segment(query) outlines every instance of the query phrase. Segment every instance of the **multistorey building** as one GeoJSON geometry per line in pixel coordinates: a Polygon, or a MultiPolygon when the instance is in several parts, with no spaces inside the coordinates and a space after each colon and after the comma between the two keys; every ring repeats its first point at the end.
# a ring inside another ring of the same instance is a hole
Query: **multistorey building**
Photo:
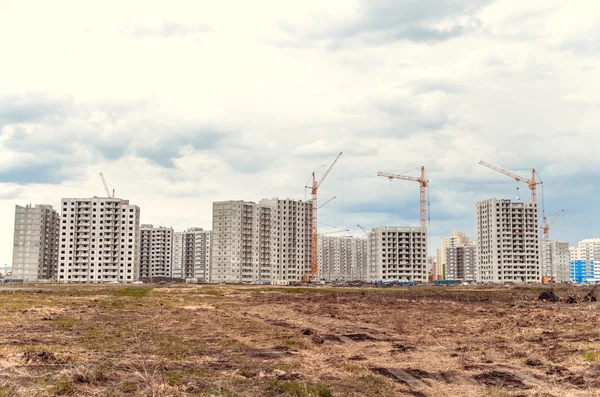
{"type": "Polygon", "coordinates": [[[271,214],[273,229],[270,240],[272,247],[270,280],[300,281],[311,272],[312,232],[312,202],[273,198],[260,200],[259,205],[271,208],[271,214]]]}
{"type": "Polygon", "coordinates": [[[41,280],[55,280],[57,274],[58,256],[59,214],[49,205],[22,206],[16,205],[15,210],[14,239],[13,254],[12,279],[27,282],[41,280]]]}
{"type": "Polygon", "coordinates": [[[476,280],[476,243],[467,242],[456,246],[446,248],[446,267],[446,279],[452,280],[456,280],[464,282],[472,282],[476,280]]]}
{"type": "Polygon", "coordinates": [[[426,229],[419,228],[386,226],[373,229],[368,235],[368,266],[367,281],[371,282],[384,281],[400,281],[427,282],[426,262],[427,258],[427,242],[426,229]]]}
{"type": "Polygon", "coordinates": [[[570,255],[568,242],[564,241],[541,240],[541,265],[542,277],[547,279],[548,282],[568,282],[570,279],[570,255]]]}
{"type": "Polygon", "coordinates": [[[222,201],[213,203],[213,226],[210,274],[210,281],[231,283],[267,280],[271,279],[271,267],[277,253],[273,240],[276,230],[276,225],[272,207],[265,205],[241,201],[222,201]]]}
{"type": "Polygon", "coordinates": [[[173,245],[173,229],[164,227],[156,227],[146,224],[140,227],[140,236],[141,241],[140,248],[140,263],[139,276],[144,278],[159,277],[171,277],[172,273],[173,245]]]}
{"type": "Polygon", "coordinates": [[[541,275],[538,207],[536,202],[526,203],[513,202],[508,199],[490,199],[476,203],[477,264],[476,273],[478,282],[504,283],[511,282],[520,283],[541,282],[541,275]]]}
{"type": "Polygon", "coordinates": [[[211,231],[202,228],[194,227],[181,232],[175,233],[174,238],[173,265],[172,277],[176,278],[191,279],[201,282],[209,282],[210,264],[211,236],[211,231]]]}
{"type": "Polygon", "coordinates": [[[446,256],[447,248],[457,247],[464,244],[468,243],[470,239],[461,232],[455,231],[449,237],[441,238],[441,247],[437,251],[437,258],[436,265],[434,269],[434,279],[442,279],[447,267],[447,261],[446,256]]]}
{"type": "Polygon", "coordinates": [[[326,236],[319,236],[318,241],[318,279],[324,281],[352,281],[356,280],[367,281],[367,261],[368,257],[367,248],[367,239],[347,236],[340,237],[326,236]]]}
{"type": "Polygon", "coordinates": [[[63,198],[60,230],[58,278],[59,282],[74,283],[94,283],[109,282],[130,283],[139,279],[140,241],[140,207],[130,204],[128,200],[94,197],[89,199],[75,198],[63,198]]]}
{"type": "Polygon", "coordinates": [[[579,283],[595,283],[600,281],[600,266],[596,264],[600,264],[600,238],[594,238],[592,239],[585,239],[579,242],[577,246],[573,247],[569,247],[570,255],[570,280],[579,283]]]}

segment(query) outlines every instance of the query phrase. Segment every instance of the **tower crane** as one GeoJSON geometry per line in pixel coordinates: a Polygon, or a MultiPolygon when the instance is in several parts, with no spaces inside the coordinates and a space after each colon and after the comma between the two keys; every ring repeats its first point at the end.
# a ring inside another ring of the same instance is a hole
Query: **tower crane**
{"type": "Polygon", "coordinates": [[[407,180],[412,181],[419,182],[420,186],[420,213],[421,227],[424,232],[427,226],[427,210],[426,189],[428,186],[429,181],[425,177],[425,169],[423,165],[421,168],[421,176],[417,178],[418,177],[414,177],[398,174],[391,174],[382,172],[378,172],[378,176],[386,177],[390,180],[394,179],[407,180]]]}
{"type": "Polygon", "coordinates": [[[320,209],[335,199],[336,199],[336,196],[335,196],[331,198],[325,202],[323,204],[319,205],[317,209],[320,209]]]}
{"type": "MultiPolygon", "coordinates": [[[[312,243],[311,278],[316,279],[318,270],[317,255],[318,232],[317,211],[318,210],[317,203],[317,198],[318,190],[324,180],[343,153],[341,151],[335,158],[329,167],[318,182],[317,182],[314,171],[312,174],[312,182],[310,187],[312,196],[312,243]]],[[[307,185],[306,188],[310,188],[307,185]]]]}
{"type": "Polygon", "coordinates": [[[549,240],[549,233],[550,229],[555,222],[557,221],[560,216],[564,211],[564,209],[557,213],[555,218],[548,225],[546,216],[543,217],[543,227],[542,225],[544,236],[544,240],[549,240]]]}
{"type": "Polygon", "coordinates": [[[359,224],[356,225],[368,236],[368,231],[363,227],[359,224]]]}
{"type": "Polygon", "coordinates": [[[527,179],[508,171],[496,166],[490,164],[480,160],[479,164],[496,171],[506,175],[514,179],[518,182],[522,182],[526,183],[531,191],[531,198],[532,202],[537,202],[537,198],[536,191],[537,185],[543,183],[540,181],[536,181],[536,173],[535,169],[536,168],[532,169],[532,174],[531,179],[527,179]]]}
{"type": "Polygon", "coordinates": [[[108,198],[114,198],[115,196],[115,190],[113,189],[112,193],[112,197],[107,184],[107,183],[103,174],[104,173],[100,173],[101,180],[102,180],[105,191],[108,198]]]}

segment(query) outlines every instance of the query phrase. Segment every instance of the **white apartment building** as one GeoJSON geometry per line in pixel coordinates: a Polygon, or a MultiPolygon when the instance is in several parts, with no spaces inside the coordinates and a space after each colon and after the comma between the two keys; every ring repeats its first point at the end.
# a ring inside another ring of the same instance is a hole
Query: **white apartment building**
{"type": "Polygon", "coordinates": [[[547,277],[549,282],[568,282],[570,279],[570,255],[568,242],[564,241],[541,240],[541,261],[542,277],[547,277]]]}
{"type": "Polygon", "coordinates": [[[271,237],[271,244],[274,245],[271,257],[271,280],[302,281],[303,276],[311,274],[312,231],[312,202],[274,198],[260,200],[259,204],[271,208],[272,218],[274,228],[271,237]]]}
{"type": "Polygon", "coordinates": [[[476,268],[477,282],[505,283],[509,282],[520,283],[541,282],[540,244],[539,235],[540,227],[537,202],[525,203],[513,202],[508,199],[490,199],[476,203],[477,264],[476,268]]]}
{"type": "Polygon", "coordinates": [[[470,241],[469,237],[465,236],[463,232],[454,231],[451,236],[447,237],[441,239],[441,247],[437,251],[437,259],[435,269],[434,279],[442,278],[437,276],[443,276],[444,265],[447,269],[447,264],[446,253],[447,248],[451,248],[466,244],[470,241]]]}
{"type": "Polygon", "coordinates": [[[273,208],[269,206],[239,200],[241,201],[222,201],[213,203],[213,230],[210,263],[210,281],[233,283],[269,280],[271,276],[271,266],[277,252],[272,240],[276,230],[276,225],[273,213],[273,208]]]}
{"type": "Polygon", "coordinates": [[[569,247],[570,257],[570,280],[579,283],[585,282],[596,283],[600,282],[600,238],[594,238],[590,239],[585,239],[580,241],[577,246],[569,247]]]}
{"type": "Polygon", "coordinates": [[[367,281],[371,282],[384,281],[402,281],[427,282],[426,262],[427,258],[427,240],[426,231],[421,228],[384,226],[373,229],[368,235],[368,252],[369,256],[367,281]]]}
{"type": "Polygon", "coordinates": [[[451,280],[457,280],[463,282],[472,282],[476,280],[476,243],[467,242],[453,247],[446,248],[446,279],[451,280]]]}
{"type": "Polygon", "coordinates": [[[174,257],[173,278],[193,279],[199,282],[209,282],[210,264],[211,236],[211,231],[202,228],[194,227],[181,232],[175,233],[174,244],[174,257]]]}
{"type": "Polygon", "coordinates": [[[172,271],[173,249],[173,229],[164,227],[155,227],[149,224],[143,224],[140,228],[141,243],[140,246],[140,265],[139,278],[164,277],[171,277],[172,271]]]}
{"type": "Polygon", "coordinates": [[[109,282],[130,283],[139,279],[140,247],[140,207],[130,204],[128,200],[113,198],[94,197],[92,198],[63,198],[61,214],[59,252],[58,281],[66,283],[96,283],[109,282]]]}
{"type": "Polygon", "coordinates": [[[56,279],[58,263],[59,214],[49,205],[22,206],[16,205],[15,212],[13,257],[12,272],[12,279],[27,282],[56,279]]]}
{"type": "Polygon", "coordinates": [[[318,280],[325,281],[342,281],[367,280],[367,262],[368,258],[367,245],[367,239],[347,236],[340,237],[326,236],[319,236],[318,241],[318,280]]]}

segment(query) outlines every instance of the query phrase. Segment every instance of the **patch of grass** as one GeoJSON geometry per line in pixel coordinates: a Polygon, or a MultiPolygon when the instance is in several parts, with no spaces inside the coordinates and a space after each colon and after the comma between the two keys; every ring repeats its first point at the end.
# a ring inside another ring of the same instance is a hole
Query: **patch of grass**
{"type": "Polygon", "coordinates": [[[70,317],[58,317],[54,320],[54,324],[61,329],[66,330],[72,330],[79,321],[80,320],[70,317]]]}
{"type": "Polygon", "coordinates": [[[334,397],[329,387],[323,384],[313,384],[306,382],[296,380],[292,381],[281,381],[275,380],[270,382],[269,389],[273,392],[279,395],[298,397],[334,397]]]}
{"type": "Polygon", "coordinates": [[[58,395],[62,396],[69,395],[74,395],[75,393],[75,388],[73,382],[68,378],[63,376],[59,379],[55,385],[54,384],[53,391],[54,395],[58,395]]]}
{"type": "Polygon", "coordinates": [[[600,362],[600,352],[587,352],[582,354],[583,358],[583,359],[590,362],[600,362]]]}
{"type": "Polygon", "coordinates": [[[10,385],[5,384],[0,386],[0,397],[15,397],[19,396],[19,393],[17,392],[15,387],[10,385]]]}
{"type": "Polygon", "coordinates": [[[501,388],[495,387],[487,387],[485,390],[485,394],[486,396],[495,397],[509,397],[513,395],[509,392],[501,388]]]}
{"type": "Polygon", "coordinates": [[[302,350],[311,348],[309,344],[303,340],[299,339],[285,339],[280,342],[280,345],[285,346],[291,349],[298,350],[302,350]]]}
{"type": "Polygon", "coordinates": [[[201,369],[188,369],[186,370],[169,372],[163,373],[166,379],[166,383],[171,386],[176,386],[185,384],[196,379],[207,376],[207,372],[201,369]]]}
{"type": "Polygon", "coordinates": [[[113,290],[113,295],[121,297],[147,297],[152,294],[153,288],[149,287],[130,287],[128,288],[121,288],[113,290]]]}

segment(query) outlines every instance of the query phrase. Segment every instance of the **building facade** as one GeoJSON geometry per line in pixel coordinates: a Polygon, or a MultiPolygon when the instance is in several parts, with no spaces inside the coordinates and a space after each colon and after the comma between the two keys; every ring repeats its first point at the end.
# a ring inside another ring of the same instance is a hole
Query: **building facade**
{"type": "Polygon", "coordinates": [[[109,282],[130,283],[139,279],[140,248],[140,208],[130,204],[128,200],[94,197],[89,199],[71,198],[62,198],[62,205],[60,231],[58,277],[58,282],[71,283],[98,283],[109,282]]]}
{"type": "Polygon", "coordinates": [[[248,282],[270,279],[272,262],[276,256],[275,246],[271,244],[276,232],[275,218],[273,218],[273,209],[269,206],[243,201],[223,201],[213,203],[213,230],[211,256],[210,281],[231,283],[248,282]]]}
{"type": "Polygon", "coordinates": [[[272,198],[261,200],[258,204],[271,208],[273,232],[271,236],[271,242],[273,249],[271,259],[271,280],[279,280],[296,282],[302,280],[303,276],[311,274],[312,230],[312,203],[308,201],[272,198]]]}
{"type": "Polygon", "coordinates": [[[369,256],[367,281],[371,282],[384,281],[404,281],[427,282],[426,260],[427,256],[426,230],[419,228],[387,226],[374,228],[368,235],[368,250],[369,256]]]}
{"type": "Polygon", "coordinates": [[[453,280],[457,280],[463,282],[474,282],[476,279],[476,244],[472,243],[468,243],[446,248],[446,279],[453,280]]]}
{"type": "Polygon", "coordinates": [[[345,236],[341,237],[323,236],[319,236],[318,243],[318,280],[325,281],[354,281],[356,280],[367,281],[367,262],[368,258],[367,243],[367,239],[345,236]]]}
{"type": "Polygon", "coordinates": [[[463,232],[454,231],[449,237],[441,238],[441,247],[437,251],[437,256],[436,265],[433,272],[434,274],[434,279],[443,279],[446,275],[447,261],[446,256],[447,248],[451,248],[466,244],[470,241],[469,237],[465,236],[463,232]]]}
{"type": "Polygon", "coordinates": [[[140,262],[139,277],[151,278],[152,277],[172,277],[173,248],[173,229],[164,227],[156,227],[147,224],[140,227],[140,262]]]}
{"type": "Polygon", "coordinates": [[[508,199],[490,199],[476,203],[477,259],[476,273],[478,282],[505,283],[509,282],[520,283],[534,283],[541,282],[541,272],[539,232],[539,218],[537,202],[525,203],[513,202],[508,199]]]}
{"type": "Polygon", "coordinates": [[[585,239],[579,242],[577,246],[569,247],[570,257],[570,280],[579,283],[596,283],[600,282],[600,267],[595,265],[600,262],[600,238],[594,238],[592,239],[585,239]]]}
{"type": "Polygon", "coordinates": [[[13,252],[12,279],[27,282],[42,280],[56,280],[58,268],[58,248],[59,228],[60,216],[50,205],[20,206],[16,205],[15,210],[14,239],[13,252]]]}
{"type": "Polygon", "coordinates": [[[198,227],[194,227],[186,230],[180,234],[177,257],[181,259],[178,273],[180,278],[191,279],[201,282],[209,282],[210,266],[211,236],[211,231],[198,227]]]}
{"type": "Polygon", "coordinates": [[[570,255],[568,242],[564,241],[541,240],[541,261],[542,277],[546,277],[549,282],[568,282],[570,279],[570,255]]]}

